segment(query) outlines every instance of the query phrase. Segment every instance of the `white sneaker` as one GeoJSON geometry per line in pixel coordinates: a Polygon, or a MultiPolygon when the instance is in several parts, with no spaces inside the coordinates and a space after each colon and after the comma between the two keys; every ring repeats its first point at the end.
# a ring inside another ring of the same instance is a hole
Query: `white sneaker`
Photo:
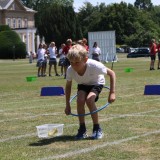
{"type": "Polygon", "coordinates": [[[101,139],[103,136],[102,130],[100,129],[96,131],[93,131],[92,138],[95,139],[101,139]]]}

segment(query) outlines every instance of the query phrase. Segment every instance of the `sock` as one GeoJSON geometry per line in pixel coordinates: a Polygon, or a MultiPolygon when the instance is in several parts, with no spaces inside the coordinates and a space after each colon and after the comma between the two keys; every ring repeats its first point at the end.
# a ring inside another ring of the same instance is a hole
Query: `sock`
{"type": "Polygon", "coordinates": [[[81,123],[80,126],[80,128],[78,129],[85,131],[86,129],[85,123],[81,123]]]}
{"type": "Polygon", "coordinates": [[[94,124],[93,127],[93,131],[96,131],[100,129],[100,125],[98,124],[94,124]]]}

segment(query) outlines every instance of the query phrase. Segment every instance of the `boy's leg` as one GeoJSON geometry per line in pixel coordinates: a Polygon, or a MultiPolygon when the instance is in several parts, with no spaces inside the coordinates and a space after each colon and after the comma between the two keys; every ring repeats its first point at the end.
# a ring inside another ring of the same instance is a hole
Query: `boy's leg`
{"type": "MultiPolygon", "coordinates": [[[[87,93],[81,90],[79,92],[78,90],[77,97],[77,113],[80,114],[85,114],[85,108],[84,110],[86,95],[87,97],[87,93]]],[[[78,140],[78,139],[82,139],[88,137],[86,133],[85,118],[84,116],[80,116],[78,117],[79,121],[79,127],[78,132],[75,138],[78,140]]]]}
{"type": "MultiPolygon", "coordinates": [[[[94,92],[90,92],[87,97],[86,102],[87,105],[91,113],[92,112],[94,111],[97,110],[96,103],[95,105],[95,100],[97,96],[98,95],[94,92]]],[[[94,125],[95,124],[99,124],[98,115],[98,113],[94,113],[96,114],[91,114],[92,120],[94,125]]]]}
{"type": "MultiPolygon", "coordinates": [[[[95,139],[101,139],[103,136],[102,129],[100,127],[99,122],[98,113],[93,113],[95,114],[91,114],[92,119],[93,123],[93,131],[92,138],[95,139]]],[[[94,111],[97,110],[97,108],[95,102],[96,99],[99,93],[95,91],[94,92],[90,92],[87,97],[86,103],[91,113],[92,112],[94,111]]]]}

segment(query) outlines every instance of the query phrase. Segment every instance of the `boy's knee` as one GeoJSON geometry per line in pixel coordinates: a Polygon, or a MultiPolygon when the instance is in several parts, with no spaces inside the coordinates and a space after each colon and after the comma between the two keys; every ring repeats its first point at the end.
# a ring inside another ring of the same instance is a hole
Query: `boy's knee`
{"type": "Polygon", "coordinates": [[[78,98],[77,99],[77,103],[80,104],[84,104],[85,103],[85,99],[84,99],[80,97],[78,98]]]}
{"type": "Polygon", "coordinates": [[[92,97],[88,98],[87,97],[86,102],[87,106],[89,106],[93,105],[94,102],[95,104],[95,97],[90,98],[92,97]]]}

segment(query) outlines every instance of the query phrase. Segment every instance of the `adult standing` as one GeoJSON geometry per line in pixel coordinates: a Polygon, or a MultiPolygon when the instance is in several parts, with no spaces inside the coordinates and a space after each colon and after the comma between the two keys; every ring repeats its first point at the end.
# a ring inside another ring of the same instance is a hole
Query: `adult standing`
{"type": "Polygon", "coordinates": [[[154,38],[153,40],[152,38],[151,43],[149,47],[150,49],[150,55],[151,59],[150,66],[150,70],[156,70],[154,69],[154,65],[156,58],[157,46],[154,38]]]}
{"type": "Polygon", "coordinates": [[[63,54],[65,55],[64,64],[64,75],[65,73],[64,78],[66,78],[66,73],[67,69],[70,64],[70,63],[67,57],[66,57],[70,48],[72,47],[72,40],[71,39],[67,39],[65,47],[63,49],[63,54]]]}
{"type": "Polygon", "coordinates": [[[48,49],[50,59],[49,57],[49,76],[53,76],[51,74],[51,69],[53,64],[54,66],[55,76],[59,76],[58,72],[57,71],[57,58],[56,60],[57,54],[57,49],[55,45],[55,42],[51,42],[48,49]]]}
{"type": "Polygon", "coordinates": [[[92,50],[91,54],[92,52],[92,59],[97,60],[95,61],[100,61],[99,55],[100,57],[101,53],[101,50],[98,46],[97,42],[94,42],[92,50]]]}
{"type": "Polygon", "coordinates": [[[158,65],[157,69],[160,69],[160,40],[157,42],[159,42],[157,46],[158,54],[158,65]]]}

